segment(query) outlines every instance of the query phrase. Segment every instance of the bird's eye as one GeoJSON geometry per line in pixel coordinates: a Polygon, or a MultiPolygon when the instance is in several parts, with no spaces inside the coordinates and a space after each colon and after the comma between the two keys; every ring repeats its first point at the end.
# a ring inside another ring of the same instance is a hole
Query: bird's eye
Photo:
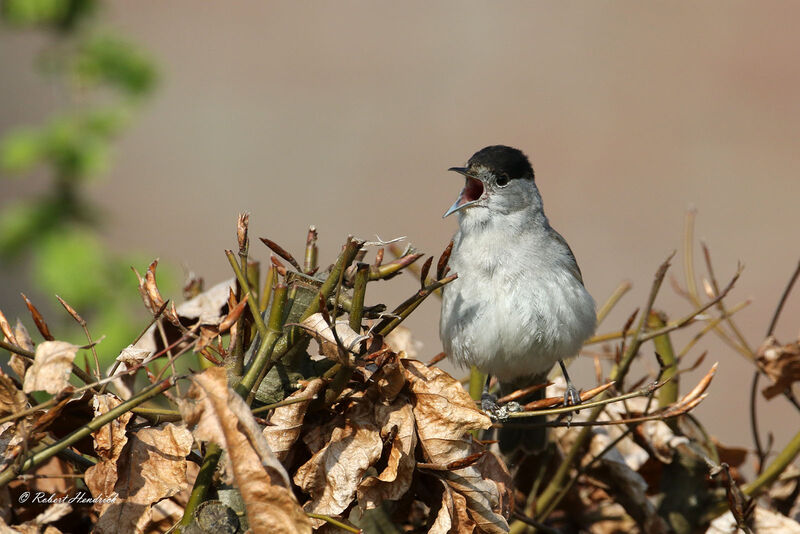
{"type": "Polygon", "coordinates": [[[504,187],[508,185],[509,181],[509,177],[506,175],[499,175],[496,180],[496,184],[500,187],[504,187]]]}

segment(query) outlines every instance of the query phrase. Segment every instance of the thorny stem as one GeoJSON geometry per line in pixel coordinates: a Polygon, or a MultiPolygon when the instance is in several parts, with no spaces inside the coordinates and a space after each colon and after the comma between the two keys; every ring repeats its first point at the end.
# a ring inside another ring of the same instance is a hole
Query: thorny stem
{"type": "MultiPolygon", "coordinates": [[[[701,301],[697,288],[696,276],[694,269],[694,222],[696,214],[696,210],[688,210],[686,217],[684,236],[684,267],[689,301],[696,304],[701,301]]],[[[735,342],[719,324],[714,329],[718,336],[730,344],[740,353],[745,357],[752,360],[753,356],[751,351],[735,342]]]]}
{"type": "Polygon", "coordinates": [[[753,482],[745,485],[742,489],[745,494],[752,497],[756,496],[764,489],[771,485],[780,475],[785,470],[787,466],[793,462],[800,452],[800,432],[798,432],[786,446],[753,482]]]}
{"type": "Polygon", "coordinates": [[[316,395],[308,397],[300,397],[289,399],[285,399],[281,401],[275,403],[269,404],[253,409],[252,412],[254,414],[262,413],[274,409],[285,406],[302,402],[309,402],[315,399],[316,395]]]}
{"type": "MultiPolygon", "coordinates": [[[[339,256],[336,263],[327,278],[318,291],[317,298],[312,298],[310,303],[297,322],[301,323],[310,316],[320,311],[320,294],[323,298],[322,301],[327,301],[335,289],[339,279],[340,274],[352,263],[363,243],[349,236],[342,252],[339,256]]],[[[296,343],[298,334],[302,330],[298,327],[291,327],[285,335],[281,336],[277,342],[272,354],[271,361],[276,361],[284,356],[292,346],[296,343]]]]}
{"type": "MultiPolygon", "coordinates": [[[[756,358],[753,350],[750,346],[731,316],[726,311],[724,303],[721,299],[717,301],[717,307],[723,316],[727,316],[726,321],[733,332],[740,345],[750,354],[752,358],[756,358]]],[[[702,247],[709,277],[712,290],[715,295],[719,295],[719,289],[717,281],[710,258],[710,252],[706,244],[702,242],[702,247]]],[[[741,267],[737,270],[741,271],[741,267]]]]}
{"type": "Polygon", "coordinates": [[[138,394],[105,413],[95,418],[91,421],[62,439],[26,458],[22,463],[10,466],[0,473],[0,487],[5,486],[19,474],[34,468],[66,448],[89,435],[133,408],[169,389],[174,384],[175,376],[150,386],[138,394]]]}
{"type": "MultiPolygon", "coordinates": [[[[737,313],[751,303],[751,301],[747,300],[727,309],[727,314],[724,316],[717,317],[711,320],[697,333],[695,335],[678,354],[676,358],[680,361],[698,341],[717,326],[721,322],[725,320],[726,316],[731,316],[737,313]]],[[[737,346],[732,346],[733,350],[738,350],[737,346]]]]}

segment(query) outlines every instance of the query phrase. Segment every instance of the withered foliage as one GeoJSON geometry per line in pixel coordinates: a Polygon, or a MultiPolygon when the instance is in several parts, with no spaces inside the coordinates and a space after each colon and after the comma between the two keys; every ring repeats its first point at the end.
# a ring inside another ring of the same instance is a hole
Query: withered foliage
{"type": "MultiPolygon", "coordinates": [[[[82,532],[286,533],[339,532],[519,533],[526,532],[654,533],[733,532],[800,532],[800,470],[792,464],[800,448],[799,438],[773,452],[757,438],[755,456],[744,446],[722,446],[690,412],[709,394],[716,367],[688,354],[703,334],[716,331],[770,380],[762,395],[798,404],[792,391],[800,375],[798,342],[783,345],[769,335],[759,349],[750,352],[731,317],[745,304],[729,306],[726,299],[738,275],[725,287],[718,285],[705,248],[708,276],[697,283],[688,246],[685,288],[673,283],[692,308],[672,318],[653,307],[670,263],[666,261],[657,271],[649,300],[619,331],[599,334],[586,344],[597,371],[597,383],[582,393],[580,410],[563,406],[563,380],[501,397],[501,418],[483,412],[463,384],[437,366],[443,356],[424,353],[401,322],[427,298],[458,277],[447,268],[449,246],[437,260],[409,249],[383,242],[365,243],[349,237],[336,261],[326,270],[317,265],[317,230],[309,230],[302,262],[270,238],[260,240],[274,253],[264,269],[250,259],[247,216],[237,223],[238,254],[226,252],[236,277],[203,292],[201,278],[191,282],[188,301],[176,306],[161,294],[156,282],[156,261],[138,278],[140,294],[154,319],[139,339],[120,353],[106,373],[74,365],[81,347],[55,339],[33,302],[24,298],[42,340],[37,345],[20,322],[13,328],[0,311],[0,330],[10,359],[0,373],[0,532],[35,533],[82,532]],[[420,278],[414,294],[390,311],[385,305],[364,302],[368,283],[391,279],[404,271],[420,278]],[[551,427],[545,449],[501,456],[493,439],[500,425],[541,431],[544,424],[551,427]],[[633,376],[630,362],[655,353],[656,373],[633,376]],[[694,328],[694,339],[681,350],[673,346],[673,330],[694,328]],[[683,372],[704,367],[710,370],[695,384],[682,383],[683,372]],[[756,461],[756,476],[748,482],[745,473],[749,458],[756,461]],[[378,247],[373,260],[364,261],[370,247],[378,247]],[[385,246],[396,258],[384,262],[385,246]]],[[[623,285],[598,312],[601,321],[626,290],[623,285]]]]}

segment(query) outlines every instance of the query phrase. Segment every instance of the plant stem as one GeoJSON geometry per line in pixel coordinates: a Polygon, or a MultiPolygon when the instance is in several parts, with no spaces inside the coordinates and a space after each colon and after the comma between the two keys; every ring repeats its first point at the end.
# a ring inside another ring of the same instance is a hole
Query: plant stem
{"type": "Polygon", "coordinates": [[[198,473],[183,515],[175,530],[176,534],[180,533],[183,527],[187,526],[194,520],[194,512],[199,504],[205,500],[213,481],[214,474],[222,453],[222,448],[217,444],[213,442],[209,442],[206,447],[203,463],[198,473]]]}
{"type": "Polygon", "coordinates": [[[96,418],[67,436],[47,447],[35,453],[26,459],[20,464],[11,466],[0,473],[0,487],[5,486],[19,474],[34,468],[66,448],[87,436],[133,408],[169,389],[173,385],[175,376],[150,386],[135,396],[96,418]]]}

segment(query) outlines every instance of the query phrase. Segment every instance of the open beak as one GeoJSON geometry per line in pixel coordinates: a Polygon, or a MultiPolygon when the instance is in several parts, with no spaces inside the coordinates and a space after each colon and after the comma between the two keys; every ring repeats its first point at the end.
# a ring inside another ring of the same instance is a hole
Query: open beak
{"type": "Polygon", "coordinates": [[[480,199],[484,192],[484,187],[482,182],[470,174],[468,168],[458,167],[453,167],[447,170],[459,173],[466,177],[466,183],[455,203],[447,210],[443,216],[444,218],[458,211],[477,203],[480,199]]]}

